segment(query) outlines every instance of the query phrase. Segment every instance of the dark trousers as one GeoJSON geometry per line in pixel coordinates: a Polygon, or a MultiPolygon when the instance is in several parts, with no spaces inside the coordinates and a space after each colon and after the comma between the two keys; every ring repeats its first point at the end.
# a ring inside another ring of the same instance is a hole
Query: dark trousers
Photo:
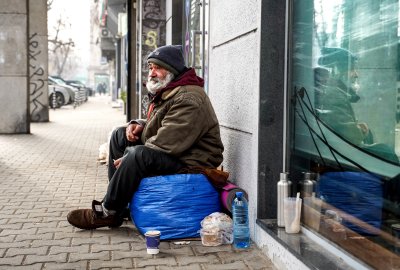
{"type": "Polygon", "coordinates": [[[163,152],[141,145],[136,145],[126,140],[125,132],[126,127],[120,127],[113,131],[110,141],[108,173],[109,179],[108,189],[103,201],[106,209],[113,210],[120,214],[127,206],[140,183],[141,179],[151,176],[173,174],[183,168],[183,164],[176,158],[163,152]],[[113,159],[117,159],[123,157],[122,162],[117,170],[113,164],[113,159]]]}

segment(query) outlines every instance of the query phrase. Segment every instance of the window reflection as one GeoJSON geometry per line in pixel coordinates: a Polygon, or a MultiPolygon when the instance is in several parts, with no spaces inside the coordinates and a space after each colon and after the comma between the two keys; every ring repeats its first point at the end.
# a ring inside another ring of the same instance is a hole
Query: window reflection
{"type": "MultiPolygon", "coordinates": [[[[375,268],[383,269],[400,268],[399,254],[393,230],[400,226],[400,174],[399,157],[400,149],[399,100],[398,88],[400,76],[399,48],[399,1],[386,1],[337,0],[317,0],[313,1],[293,1],[293,33],[291,77],[292,98],[291,107],[291,146],[290,169],[294,182],[300,183],[306,172],[313,172],[314,193],[304,200],[303,224],[326,237],[375,268]]],[[[302,188],[298,184],[298,192],[302,188]]]]}
{"type": "Polygon", "coordinates": [[[340,48],[331,48],[325,47],[321,49],[321,55],[318,60],[319,67],[315,68],[315,106],[318,117],[324,122],[345,138],[357,145],[361,145],[362,143],[371,144],[373,140],[372,134],[366,123],[357,121],[352,104],[357,102],[361,99],[358,94],[360,87],[358,81],[358,72],[356,68],[357,57],[347,50],[340,48]]]}

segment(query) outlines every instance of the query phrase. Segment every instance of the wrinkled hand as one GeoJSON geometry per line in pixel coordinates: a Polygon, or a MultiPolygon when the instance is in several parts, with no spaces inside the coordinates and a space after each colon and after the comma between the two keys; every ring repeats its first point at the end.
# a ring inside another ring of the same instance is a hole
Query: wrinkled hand
{"type": "Polygon", "coordinates": [[[363,122],[361,122],[357,124],[359,129],[360,129],[363,134],[366,135],[369,133],[369,128],[367,124],[363,122]]]}
{"type": "Polygon", "coordinates": [[[122,158],[118,158],[120,159],[113,160],[113,163],[116,169],[117,168],[118,169],[122,161],[122,158]]]}
{"type": "Polygon", "coordinates": [[[128,141],[132,142],[136,142],[139,140],[143,130],[143,128],[140,124],[132,123],[131,125],[130,123],[126,129],[126,136],[128,141]]]}

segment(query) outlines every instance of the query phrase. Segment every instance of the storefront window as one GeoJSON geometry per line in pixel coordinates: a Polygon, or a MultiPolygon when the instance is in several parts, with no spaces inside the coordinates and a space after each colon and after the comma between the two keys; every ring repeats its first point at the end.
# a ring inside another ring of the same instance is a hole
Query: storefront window
{"type": "Polygon", "coordinates": [[[290,142],[291,152],[288,160],[289,168],[296,192],[300,192],[304,198],[303,225],[374,268],[379,269],[400,269],[400,263],[400,168],[399,164],[400,148],[400,23],[399,19],[400,5],[398,0],[365,1],[361,0],[301,0],[293,2],[292,11],[290,57],[290,142]]]}

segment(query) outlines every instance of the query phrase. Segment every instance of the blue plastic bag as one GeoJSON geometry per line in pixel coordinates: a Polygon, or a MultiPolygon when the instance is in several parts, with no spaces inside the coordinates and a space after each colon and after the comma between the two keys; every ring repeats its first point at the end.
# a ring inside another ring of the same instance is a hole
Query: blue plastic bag
{"type": "Polygon", "coordinates": [[[139,232],[143,234],[149,230],[157,230],[161,231],[161,240],[187,238],[196,238],[200,236],[199,231],[201,227],[200,223],[205,217],[214,212],[219,212],[221,208],[218,190],[213,187],[205,176],[201,174],[177,174],[175,175],[149,177],[142,180],[129,205],[132,219],[139,232]]]}
{"type": "Polygon", "coordinates": [[[381,224],[383,203],[382,192],[382,184],[380,178],[370,173],[356,172],[329,172],[321,175],[317,190],[318,197],[319,197],[329,204],[372,226],[375,230],[371,230],[364,228],[359,224],[355,224],[344,219],[343,224],[347,227],[358,233],[366,235],[373,235],[379,232],[381,224]]]}

